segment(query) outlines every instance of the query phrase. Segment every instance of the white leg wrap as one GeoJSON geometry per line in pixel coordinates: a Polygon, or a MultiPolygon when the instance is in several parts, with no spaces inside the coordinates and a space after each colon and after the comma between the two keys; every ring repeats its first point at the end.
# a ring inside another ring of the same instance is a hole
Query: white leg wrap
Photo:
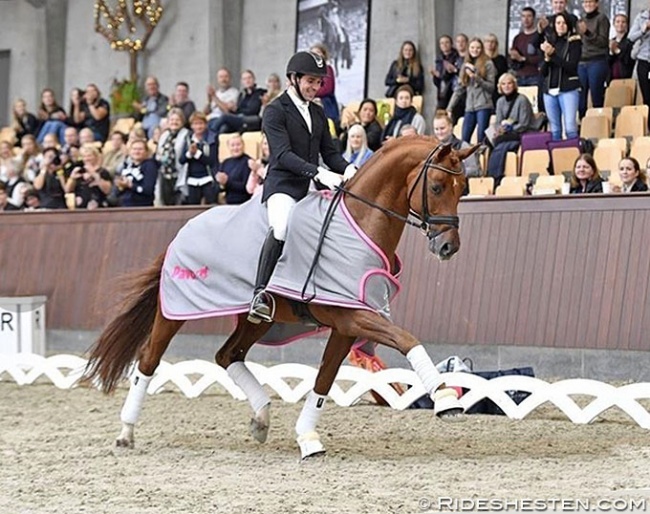
{"type": "Polygon", "coordinates": [[[304,406],[296,423],[295,429],[298,437],[311,432],[315,432],[317,424],[324,408],[326,396],[316,394],[313,390],[308,393],[304,406]]]}
{"type": "Polygon", "coordinates": [[[142,407],[148,386],[153,376],[147,376],[140,372],[136,365],[136,368],[132,376],[130,389],[121,412],[121,421],[124,423],[135,425],[139,417],[142,407]]]}
{"type": "Polygon", "coordinates": [[[240,361],[235,361],[227,367],[227,372],[230,377],[242,390],[245,394],[255,414],[256,414],[265,406],[271,403],[270,398],[263,387],[246,366],[244,362],[240,361]]]}
{"type": "Polygon", "coordinates": [[[413,369],[423,384],[426,391],[429,395],[433,394],[440,386],[443,382],[441,375],[438,371],[422,345],[417,345],[408,352],[406,356],[413,369]]]}

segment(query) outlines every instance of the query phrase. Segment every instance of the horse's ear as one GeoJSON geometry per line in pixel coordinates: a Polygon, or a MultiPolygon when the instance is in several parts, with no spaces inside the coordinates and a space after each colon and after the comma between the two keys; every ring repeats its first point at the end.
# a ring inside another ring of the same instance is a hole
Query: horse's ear
{"type": "Polygon", "coordinates": [[[438,156],[439,158],[443,158],[449,155],[452,149],[452,148],[451,144],[444,144],[439,151],[438,156]]]}
{"type": "Polygon", "coordinates": [[[464,149],[458,150],[456,153],[458,157],[462,160],[466,159],[468,157],[474,153],[479,149],[481,145],[480,144],[476,144],[472,146],[464,149]]]}

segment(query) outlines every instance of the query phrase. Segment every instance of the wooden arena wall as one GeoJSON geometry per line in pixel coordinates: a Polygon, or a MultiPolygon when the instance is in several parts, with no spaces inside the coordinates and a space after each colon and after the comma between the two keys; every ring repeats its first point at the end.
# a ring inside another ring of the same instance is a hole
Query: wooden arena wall
{"type": "MultiPolygon", "coordinates": [[[[403,290],[392,306],[395,321],[426,342],[598,349],[648,350],[650,343],[650,195],[580,196],[576,197],[543,197],[520,199],[468,199],[460,203],[462,249],[450,262],[440,262],[428,252],[426,239],[415,229],[407,229],[399,251],[406,267],[402,276],[403,290]]],[[[202,211],[198,208],[180,208],[28,213],[4,213],[0,215],[0,296],[47,295],[47,324],[50,329],[99,330],[115,311],[124,274],[142,269],[164,250],[185,221],[202,211]]],[[[188,322],[183,331],[200,334],[226,334],[234,327],[231,318],[188,322]]]]}

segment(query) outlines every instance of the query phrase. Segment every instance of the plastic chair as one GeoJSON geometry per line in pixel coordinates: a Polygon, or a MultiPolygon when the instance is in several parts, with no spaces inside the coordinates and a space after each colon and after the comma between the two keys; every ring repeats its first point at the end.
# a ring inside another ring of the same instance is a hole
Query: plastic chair
{"type": "Polygon", "coordinates": [[[517,93],[522,94],[528,98],[532,106],[534,114],[538,112],[538,86],[523,86],[518,88],[517,93]]]}
{"type": "Polygon", "coordinates": [[[599,145],[595,150],[593,156],[599,170],[602,171],[617,172],[619,163],[625,154],[620,149],[613,147],[603,147],[599,145]]]}
{"type": "Polygon", "coordinates": [[[219,162],[224,162],[222,161],[231,156],[230,151],[228,144],[228,140],[233,137],[239,134],[236,133],[229,133],[225,134],[219,134],[219,162]]]}
{"type": "Polygon", "coordinates": [[[254,159],[259,158],[261,151],[262,131],[255,131],[253,132],[246,132],[242,134],[242,138],[244,145],[244,152],[248,155],[254,159]]]}
{"type": "Polygon", "coordinates": [[[502,182],[497,188],[494,195],[499,197],[506,196],[515,196],[517,197],[525,195],[525,185],[513,184],[504,184],[502,180],[502,182]]]}
{"type": "Polygon", "coordinates": [[[574,146],[569,148],[557,148],[552,150],[551,155],[553,166],[553,171],[555,175],[560,175],[564,172],[573,170],[574,165],[580,154],[580,150],[574,146]]]}
{"type": "Polygon", "coordinates": [[[494,177],[473,177],[468,179],[469,189],[469,194],[472,195],[481,196],[492,195],[494,190],[494,177]]]}
{"type": "Polygon", "coordinates": [[[544,191],[554,191],[553,194],[561,192],[562,186],[565,182],[565,176],[560,174],[561,175],[545,176],[539,176],[536,181],[533,187],[533,195],[537,192],[544,191]]]}
{"type": "Polygon", "coordinates": [[[506,155],[506,159],[504,171],[504,175],[507,177],[516,177],[518,173],[519,165],[519,158],[517,153],[513,152],[508,152],[506,155]]]}
{"type": "Polygon", "coordinates": [[[128,135],[131,130],[135,124],[136,120],[132,117],[127,117],[125,118],[120,118],[116,120],[113,126],[112,131],[118,131],[128,135]]]}
{"type": "Polygon", "coordinates": [[[620,108],[624,106],[633,104],[633,95],[631,90],[625,85],[610,85],[610,86],[606,88],[605,95],[604,106],[607,107],[620,108]]]}
{"type": "Polygon", "coordinates": [[[642,169],[645,169],[647,163],[650,158],[650,145],[643,144],[641,145],[633,145],[630,152],[630,156],[636,159],[639,163],[642,169]]]}
{"type": "Polygon", "coordinates": [[[596,116],[607,116],[611,124],[614,119],[613,107],[609,107],[593,108],[594,107],[587,109],[585,117],[596,116]]]}
{"type": "Polygon", "coordinates": [[[644,118],[645,123],[647,126],[649,111],[649,105],[630,105],[628,106],[623,106],[620,111],[619,116],[624,113],[633,112],[640,112],[644,118]]]}
{"type": "Polygon", "coordinates": [[[541,175],[548,175],[548,166],[550,162],[550,159],[548,150],[529,150],[524,153],[522,157],[521,170],[521,176],[527,176],[533,173],[537,173],[541,175]]]}
{"type": "Polygon", "coordinates": [[[647,124],[647,122],[641,111],[631,110],[623,111],[616,117],[615,136],[616,138],[623,137],[630,139],[645,135],[645,131],[647,124]]]}
{"type": "Polygon", "coordinates": [[[616,148],[620,150],[623,154],[627,153],[627,140],[624,138],[605,138],[598,141],[597,147],[608,148],[616,148]]]}
{"type": "Polygon", "coordinates": [[[631,103],[634,103],[636,93],[637,89],[637,80],[633,78],[627,79],[615,79],[611,81],[608,87],[614,86],[615,87],[626,87],[630,90],[632,100],[631,103]]]}
{"type": "Polygon", "coordinates": [[[421,95],[414,95],[412,99],[412,105],[416,108],[417,112],[421,114],[422,113],[423,101],[423,96],[421,95]]]}
{"type": "Polygon", "coordinates": [[[611,119],[604,115],[592,116],[585,116],[582,120],[580,131],[580,137],[588,139],[597,140],[610,137],[611,133],[611,119]]]}

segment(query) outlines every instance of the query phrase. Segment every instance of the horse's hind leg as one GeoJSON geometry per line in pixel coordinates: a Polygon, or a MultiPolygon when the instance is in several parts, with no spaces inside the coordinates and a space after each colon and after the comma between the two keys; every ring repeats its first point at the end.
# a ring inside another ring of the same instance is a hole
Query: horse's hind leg
{"type": "Polygon", "coordinates": [[[246,356],[251,347],[269,330],[272,324],[268,323],[254,324],[247,321],[247,314],[238,315],[238,322],[235,330],[217,353],[215,357],[216,363],[227,370],[229,376],[244,392],[253,410],[253,416],[250,423],[250,432],[254,439],[262,443],[266,441],[270,425],[270,398],[263,387],[246,366],[244,362],[246,356]]]}
{"type": "Polygon", "coordinates": [[[295,426],[302,459],[324,454],[325,450],[316,431],[316,426],[324,408],[326,398],[336,377],[341,364],[350,350],[356,338],[343,335],[333,329],[326,346],[313,390],[308,393],[305,403],[295,426]]]}
{"type": "Polygon", "coordinates": [[[134,427],[140,415],[148,386],[159,363],[171,340],[180,328],[184,322],[165,319],[158,307],[150,338],[143,349],[136,367],[131,378],[131,386],[121,412],[122,429],[116,441],[116,446],[130,448],[134,447],[134,427]]]}

